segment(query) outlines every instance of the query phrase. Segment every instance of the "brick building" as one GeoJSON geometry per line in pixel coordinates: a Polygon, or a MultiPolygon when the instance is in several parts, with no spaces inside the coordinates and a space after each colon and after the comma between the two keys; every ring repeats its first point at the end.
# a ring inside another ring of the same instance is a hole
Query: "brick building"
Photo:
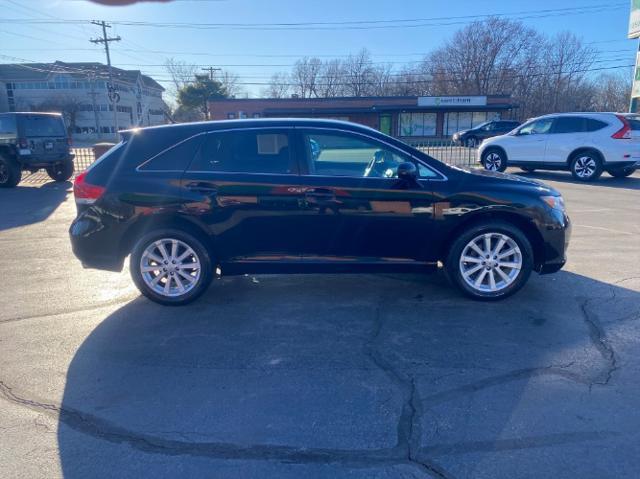
{"type": "Polygon", "coordinates": [[[271,117],[298,117],[338,119],[363,124],[408,141],[447,138],[457,131],[470,128],[486,121],[499,118],[507,119],[512,117],[513,111],[517,106],[513,104],[510,96],[488,96],[398,97],[358,97],[303,99],[298,98],[276,99],[228,99],[209,101],[209,107],[212,120],[271,117]]]}

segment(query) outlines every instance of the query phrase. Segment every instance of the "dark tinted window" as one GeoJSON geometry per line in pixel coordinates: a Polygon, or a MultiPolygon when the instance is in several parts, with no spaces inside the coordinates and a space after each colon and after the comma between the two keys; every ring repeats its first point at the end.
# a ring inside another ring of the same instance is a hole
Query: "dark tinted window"
{"type": "Polygon", "coordinates": [[[602,121],[593,119],[586,119],[586,131],[590,132],[597,131],[607,126],[608,126],[608,124],[602,121]]]}
{"type": "Polygon", "coordinates": [[[44,115],[42,116],[26,115],[21,117],[21,122],[24,136],[29,137],[62,136],[66,136],[64,124],[61,117],[44,115]]]}
{"type": "Polygon", "coordinates": [[[640,130],[640,116],[635,116],[628,115],[626,118],[632,130],[636,131],[640,130]]]}
{"type": "Polygon", "coordinates": [[[140,169],[146,171],[185,171],[196,155],[203,140],[203,135],[197,136],[183,141],[154,157],[140,166],[140,169]]]}
{"type": "Polygon", "coordinates": [[[206,135],[199,152],[191,165],[190,170],[195,171],[288,174],[295,173],[290,152],[289,134],[286,130],[243,130],[230,132],[212,133],[206,135]]]}
{"type": "Polygon", "coordinates": [[[10,115],[4,116],[0,115],[0,134],[8,135],[16,135],[16,128],[15,117],[10,115]]]}
{"type": "Polygon", "coordinates": [[[561,117],[555,119],[554,124],[552,131],[554,133],[574,133],[587,131],[586,128],[586,119],[582,117],[561,117]]]}

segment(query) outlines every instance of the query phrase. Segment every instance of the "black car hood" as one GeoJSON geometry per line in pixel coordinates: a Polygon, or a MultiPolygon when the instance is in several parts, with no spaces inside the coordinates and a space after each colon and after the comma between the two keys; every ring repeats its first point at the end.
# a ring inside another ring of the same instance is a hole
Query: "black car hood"
{"type": "Polygon", "coordinates": [[[555,189],[540,181],[516,175],[486,170],[482,168],[468,168],[456,167],[465,174],[477,176],[495,180],[498,182],[508,182],[514,184],[520,184],[524,186],[535,187],[547,191],[551,194],[559,194],[555,189]]]}

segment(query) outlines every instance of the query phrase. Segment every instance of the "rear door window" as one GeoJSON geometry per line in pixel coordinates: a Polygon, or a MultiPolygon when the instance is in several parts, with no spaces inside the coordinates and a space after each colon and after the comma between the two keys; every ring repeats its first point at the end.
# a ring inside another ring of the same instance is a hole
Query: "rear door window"
{"type": "Polygon", "coordinates": [[[204,135],[204,139],[199,151],[189,168],[190,171],[209,172],[244,173],[277,174],[297,174],[297,170],[291,151],[291,144],[289,130],[277,129],[260,129],[256,130],[244,130],[221,132],[215,132],[204,135]]]}
{"type": "Polygon", "coordinates": [[[639,116],[631,115],[627,115],[626,118],[630,126],[631,130],[636,131],[640,131],[640,114],[639,116]]]}
{"type": "Polygon", "coordinates": [[[21,118],[21,122],[25,137],[55,137],[66,136],[66,133],[64,123],[61,117],[42,115],[43,116],[27,115],[21,118]]]}
{"type": "Polygon", "coordinates": [[[561,117],[555,119],[552,132],[557,134],[572,133],[578,133],[587,131],[586,124],[586,119],[582,117],[561,117]]]}
{"type": "Polygon", "coordinates": [[[602,121],[594,119],[589,118],[587,119],[586,120],[586,131],[591,132],[597,131],[608,126],[608,124],[602,121]]]}

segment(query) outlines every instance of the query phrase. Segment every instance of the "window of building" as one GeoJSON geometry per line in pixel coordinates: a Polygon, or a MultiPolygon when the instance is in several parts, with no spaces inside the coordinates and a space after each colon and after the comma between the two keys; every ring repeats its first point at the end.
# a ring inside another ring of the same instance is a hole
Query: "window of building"
{"type": "Polygon", "coordinates": [[[235,113],[228,113],[227,116],[228,119],[235,119],[236,117],[235,113]]]}
{"type": "Polygon", "coordinates": [[[492,112],[447,112],[444,116],[444,126],[443,131],[445,136],[451,136],[458,131],[472,129],[486,122],[497,118],[497,114],[492,112]]]}
{"type": "Polygon", "coordinates": [[[202,134],[177,144],[142,164],[139,168],[146,171],[184,171],[189,165],[198,151],[204,139],[202,134]]]}
{"type": "Polygon", "coordinates": [[[253,116],[253,118],[259,118],[261,117],[260,113],[254,113],[253,116]]]}
{"type": "Polygon", "coordinates": [[[400,113],[399,132],[399,136],[404,137],[417,137],[434,136],[436,135],[437,113],[400,113]]]}
{"type": "Polygon", "coordinates": [[[247,117],[247,116],[246,112],[242,111],[239,111],[238,114],[238,118],[241,119],[246,119],[247,117]]]}
{"type": "Polygon", "coordinates": [[[189,169],[196,171],[258,173],[287,174],[296,173],[290,153],[288,132],[281,130],[250,130],[207,134],[200,150],[189,169]]]}

